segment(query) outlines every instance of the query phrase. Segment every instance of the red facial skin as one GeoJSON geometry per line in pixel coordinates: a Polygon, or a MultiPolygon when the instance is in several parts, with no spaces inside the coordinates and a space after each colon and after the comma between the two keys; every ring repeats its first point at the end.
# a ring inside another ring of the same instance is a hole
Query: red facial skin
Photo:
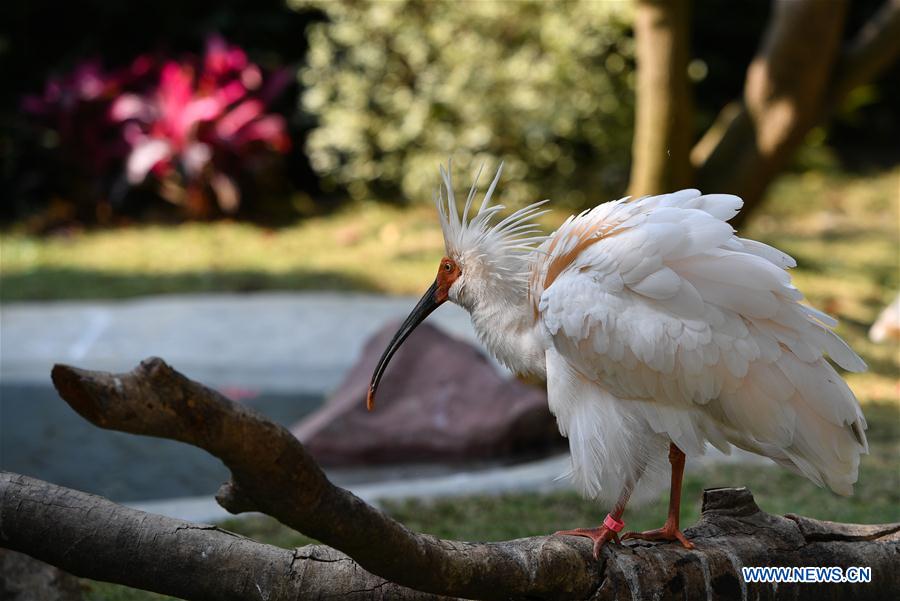
{"type": "Polygon", "coordinates": [[[440,263],[436,279],[437,284],[437,288],[434,299],[439,304],[448,300],[449,289],[458,278],[461,273],[461,271],[456,263],[448,257],[443,257],[440,263]]]}

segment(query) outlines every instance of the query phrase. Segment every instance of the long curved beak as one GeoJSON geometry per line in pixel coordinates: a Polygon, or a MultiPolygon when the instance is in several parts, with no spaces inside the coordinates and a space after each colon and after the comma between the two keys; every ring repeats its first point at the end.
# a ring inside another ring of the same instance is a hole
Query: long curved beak
{"type": "Polygon", "coordinates": [[[383,374],[395,352],[418,325],[447,299],[438,300],[438,283],[437,279],[425,293],[400,327],[388,345],[380,359],[374,371],[368,392],[366,403],[368,411],[374,410],[374,397],[383,374]]]}

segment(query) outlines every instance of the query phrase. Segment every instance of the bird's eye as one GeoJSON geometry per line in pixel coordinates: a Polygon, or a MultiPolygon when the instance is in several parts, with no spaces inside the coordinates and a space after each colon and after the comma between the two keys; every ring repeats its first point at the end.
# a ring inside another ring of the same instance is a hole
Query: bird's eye
{"type": "Polygon", "coordinates": [[[448,261],[446,264],[445,262],[443,267],[446,272],[450,272],[452,270],[452,266],[448,261]]]}

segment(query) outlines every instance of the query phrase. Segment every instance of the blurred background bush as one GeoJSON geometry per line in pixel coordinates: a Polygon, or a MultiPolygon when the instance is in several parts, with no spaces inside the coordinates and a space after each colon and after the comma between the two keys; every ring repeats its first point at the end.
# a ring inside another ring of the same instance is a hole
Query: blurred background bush
{"type": "Polygon", "coordinates": [[[345,187],[353,198],[396,196],[430,202],[435,168],[451,152],[463,169],[501,157],[506,160],[505,199],[520,204],[546,195],[575,208],[586,203],[585,189],[613,195],[627,183],[633,113],[634,45],[630,34],[631,4],[622,2],[502,2],[424,3],[411,0],[366,3],[296,0],[294,7],[319,7],[329,19],[310,27],[308,63],[302,70],[303,108],[318,118],[307,145],[312,167],[330,184],[345,187]]]}
{"type": "MultiPolygon", "coordinates": [[[[516,204],[548,196],[566,208],[579,208],[622,194],[628,182],[634,117],[634,70],[633,5],[628,2],[565,1],[477,2],[352,2],[348,0],[236,0],[128,5],[100,0],[75,3],[37,2],[5,4],[0,50],[5,85],[0,95],[3,219],[25,219],[36,232],[74,222],[110,224],[139,220],[205,219],[234,215],[277,224],[351,200],[374,199],[400,203],[430,201],[436,165],[451,154],[464,171],[483,161],[506,160],[505,199],[516,204]]],[[[708,126],[724,103],[738,96],[770,11],[768,3],[697,1],[692,9],[692,50],[688,73],[695,86],[696,135],[708,126]]],[[[900,88],[896,66],[891,73],[849,95],[831,126],[814,130],[798,157],[801,165],[864,167],[896,163],[900,88]]],[[[846,36],[850,36],[880,3],[867,0],[850,5],[846,36]]]]}

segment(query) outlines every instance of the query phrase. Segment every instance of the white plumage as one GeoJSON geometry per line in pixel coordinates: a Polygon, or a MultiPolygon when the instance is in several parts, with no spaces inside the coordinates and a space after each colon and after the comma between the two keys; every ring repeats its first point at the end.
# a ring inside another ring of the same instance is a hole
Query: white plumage
{"type": "Polygon", "coordinates": [[[499,170],[477,212],[470,218],[477,178],[460,219],[449,173],[442,170],[444,189],[437,199],[448,255],[442,268],[458,267],[458,277],[435,281],[449,286],[446,297],[468,309],[480,338],[495,356],[514,370],[546,377],[550,408],[571,445],[571,476],[584,495],[605,501],[646,500],[657,495],[668,474],[667,449],[672,442],[689,457],[703,454],[709,443],[727,453],[732,445],[764,456],[840,494],[851,494],[861,454],[867,451],[865,418],[853,393],[825,357],[851,372],[865,369],[865,363],[832,331],[836,320],[804,304],[787,271],[796,264],[790,256],[768,245],[738,237],[728,222],[743,205],[737,196],[684,190],[670,194],[609,202],[570,218],[551,236],[539,236],[533,221],[542,202],[525,208],[492,226],[491,221],[501,207],[489,203],[500,174],[499,170]]]}
{"type": "Polygon", "coordinates": [[[570,433],[574,478],[585,494],[614,500],[631,474],[620,463],[639,469],[644,462],[650,467],[638,483],[633,500],[658,492],[659,476],[666,476],[665,449],[670,440],[689,456],[702,454],[708,441],[726,452],[730,444],[765,456],[841,494],[850,494],[857,478],[859,454],[866,452],[865,420],[854,395],[824,356],[825,351],[839,366],[852,371],[866,369],[863,362],[832,330],[835,320],[798,302],[803,298],[784,269],[795,264],[790,257],[767,245],[738,238],[725,220],[735,215],[742,204],[737,197],[686,190],[674,194],[607,203],[567,221],[534,255],[531,294],[551,344],[547,351],[548,393],[562,430],[570,433]],[[617,457],[608,422],[626,420],[644,441],[614,468],[606,457],[617,457]],[[581,245],[581,251],[569,260],[560,258],[581,245]]]}

